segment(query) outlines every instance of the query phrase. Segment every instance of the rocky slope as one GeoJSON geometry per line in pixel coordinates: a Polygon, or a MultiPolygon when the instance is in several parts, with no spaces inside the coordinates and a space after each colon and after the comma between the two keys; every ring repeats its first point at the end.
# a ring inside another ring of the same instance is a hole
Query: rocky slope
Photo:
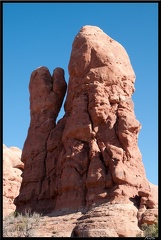
{"type": "Polygon", "coordinates": [[[23,162],[21,162],[21,152],[22,152],[19,148],[15,147],[11,147],[9,148],[3,144],[3,217],[7,216],[9,214],[14,211],[15,211],[16,207],[13,202],[15,198],[19,193],[19,191],[22,179],[21,175],[23,170],[24,166],[23,162]]]}
{"type": "Polygon", "coordinates": [[[77,223],[71,234],[73,236],[120,236],[136,236],[140,231],[138,224],[146,222],[153,223],[157,216],[157,187],[148,182],[142,161],[142,157],[138,147],[138,136],[141,126],[135,116],[133,102],[131,98],[134,91],[135,74],[131,65],[128,55],[123,47],[97,27],[91,26],[85,26],[79,31],[74,40],[69,65],[69,72],[70,76],[65,104],[65,116],[56,123],[56,119],[60,110],[66,91],[66,85],[63,68],[56,68],[51,76],[47,67],[41,67],[35,70],[31,75],[29,88],[30,92],[30,112],[31,120],[27,138],[22,153],[22,160],[25,166],[19,195],[15,200],[16,210],[22,212],[26,209],[46,214],[53,212],[58,215],[81,212],[82,216],[78,218],[77,223]]]}

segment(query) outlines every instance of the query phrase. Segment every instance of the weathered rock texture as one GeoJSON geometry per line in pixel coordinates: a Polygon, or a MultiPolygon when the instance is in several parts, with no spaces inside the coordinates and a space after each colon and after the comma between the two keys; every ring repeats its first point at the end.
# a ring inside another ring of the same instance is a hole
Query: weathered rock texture
{"type": "Polygon", "coordinates": [[[21,152],[22,152],[19,148],[15,147],[9,147],[11,148],[6,147],[3,143],[3,217],[4,217],[11,213],[15,211],[16,207],[13,202],[15,198],[19,193],[19,191],[22,179],[21,175],[23,170],[24,166],[23,162],[21,162],[21,152]]]}
{"type": "Polygon", "coordinates": [[[23,148],[22,157],[25,167],[20,193],[15,202],[18,211],[22,211],[26,208],[30,208],[34,211],[47,213],[52,211],[64,213],[82,211],[82,218],[79,218],[77,225],[73,231],[72,236],[135,236],[139,232],[138,223],[155,221],[157,214],[157,191],[147,180],[138,145],[138,136],[141,125],[135,117],[133,102],[131,98],[134,90],[135,75],[128,56],[124,48],[117,42],[108,36],[98,27],[85,26],[78,33],[73,43],[69,66],[69,72],[70,76],[65,104],[65,116],[56,124],[55,122],[65,95],[66,87],[63,70],[59,68],[55,69],[52,77],[47,68],[42,67],[32,72],[30,83],[30,106],[31,120],[27,138],[23,148]]]}

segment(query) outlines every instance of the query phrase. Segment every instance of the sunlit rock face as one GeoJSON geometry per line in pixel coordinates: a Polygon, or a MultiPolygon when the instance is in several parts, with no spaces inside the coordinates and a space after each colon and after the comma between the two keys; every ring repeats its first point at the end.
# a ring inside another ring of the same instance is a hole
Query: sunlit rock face
{"type": "Polygon", "coordinates": [[[75,37],[69,63],[69,80],[65,105],[65,116],[56,123],[56,119],[60,110],[66,91],[66,85],[63,68],[56,68],[51,76],[47,67],[40,67],[31,74],[30,85],[30,110],[31,120],[27,138],[22,153],[22,160],[25,165],[20,193],[15,202],[18,211],[22,212],[29,208],[33,211],[45,213],[56,212],[64,213],[82,211],[82,215],[72,233],[73,236],[136,236],[140,231],[138,224],[150,221],[148,216],[152,216],[154,222],[157,216],[157,190],[147,180],[138,145],[138,136],[141,126],[134,113],[134,105],[131,97],[134,91],[135,74],[126,51],[121,45],[103,32],[100,28],[93,26],[84,26],[75,37]],[[90,224],[89,217],[94,222],[90,224]]]}
{"type": "Polygon", "coordinates": [[[14,202],[15,196],[16,198],[19,193],[19,191],[22,179],[21,175],[23,171],[24,165],[22,161],[21,163],[21,153],[22,153],[21,149],[20,149],[16,147],[12,147],[8,148],[7,146],[3,144],[3,217],[5,217],[11,213],[15,211],[16,207],[13,202],[14,202]]]}

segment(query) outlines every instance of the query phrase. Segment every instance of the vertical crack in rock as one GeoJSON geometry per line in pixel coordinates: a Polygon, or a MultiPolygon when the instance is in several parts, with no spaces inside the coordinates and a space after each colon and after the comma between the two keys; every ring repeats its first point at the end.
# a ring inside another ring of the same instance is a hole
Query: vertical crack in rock
{"type": "Polygon", "coordinates": [[[45,195],[43,191],[44,191],[43,186],[43,184],[46,179],[47,174],[46,167],[47,153],[47,145],[48,139],[50,135],[51,131],[50,131],[46,139],[45,144],[45,151],[43,163],[44,163],[44,170],[45,174],[42,178],[40,182],[40,189],[39,187],[40,190],[39,195],[39,199],[41,199],[45,198],[45,195]]]}
{"type": "Polygon", "coordinates": [[[62,214],[80,211],[84,212],[84,218],[78,220],[76,228],[72,231],[78,236],[95,237],[99,236],[114,237],[122,236],[129,237],[135,237],[140,231],[138,224],[155,221],[158,213],[157,189],[147,180],[141,154],[138,147],[138,135],[142,125],[136,120],[131,97],[134,91],[135,74],[131,65],[130,60],[124,48],[117,42],[103,32],[100,28],[92,26],[84,26],[75,37],[68,67],[70,77],[68,85],[67,95],[64,107],[65,111],[65,116],[56,123],[56,119],[60,110],[66,90],[66,83],[64,77],[64,70],[60,68],[55,68],[52,77],[46,67],[41,67],[32,73],[30,81],[30,109],[31,121],[27,136],[22,153],[22,160],[24,164],[23,178],[19,194],[15,201],[16,211],[22,212],[29,208],[34,212],[44,213],[61,211],[62,214]]]}
{"type": "Polygon", "coordinates": [[[106,170],[105,162],[104,164],[104,162],[102,153],[100,148],[99,145],[97,138],[96,132],[95,131],[93,122],[92,118],[90,114],[89,107],[89,99],[88,97],[87,111],[91,124],[92,131],[91,136],[93,139],[95,137],[96,138],[96,142],[98,147],[100,151],[100,159],[106,170]]]}
{"type": "Polygon", "coordinates": [[[92,133],[92,137],[96,136],[95,135],[94,127],[91,115],[90,116],[89,105],[89,96],[87,96],[87,112],[90,120],[92,133]]]}

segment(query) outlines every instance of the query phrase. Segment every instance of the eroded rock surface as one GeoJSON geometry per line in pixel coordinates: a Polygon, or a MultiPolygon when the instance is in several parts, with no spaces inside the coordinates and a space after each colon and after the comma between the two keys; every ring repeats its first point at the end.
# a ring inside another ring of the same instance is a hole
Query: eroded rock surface
{"type": "Polygon", "coordinates": [[[73,232],[74,236],[111,236],[136,236],[140,230],[137,223],[154,222],[157,216],[157,188],[148,182],[142,161],[142,157],[138,147],[138,136],[141,126],[134,113],[134,105],[131,98],[134,91],[135,74],[125,49],[117,42],[103,32],[100,28],[91,26],[84,26],[74,39],[69,65],[69,72],[70,76],[65,104],[65,116],[56,123],[56,118],[60,110],[66,90],[66,84],[63,70],[59,68],[55,69],[52,77],[46,67],[40,67],[32,73],[29,86],[30,92],[30,110],[31,120],[27,138],[25,142],[22,154],[22,160],[25,165],[20,193],[15,202],[18,212],[29,208],[33,211],[46,213],[60,211],[64,214],[81,211],[86,220],[79,220],[73,232]],[[100,213],[96,214],[96,206],[100,213]],[[118,215],[122,223],[118,223],[118,215]],[[125,225],[129,222],[129,228],[125,225]]]}
{"type": "Polygon", "coordinates": [[[22,179],[21,175],[23,170],[24,166],[23,162],[21,162],[21,152],[22,152],[19,148],[15,147],[11,147],[9,148],[5,145],[3,143],[3,217],[4,217],[15,211],[16,207],[13,202],[16,196],[17,197],[18,196],[21,183],[22,179]]]}

